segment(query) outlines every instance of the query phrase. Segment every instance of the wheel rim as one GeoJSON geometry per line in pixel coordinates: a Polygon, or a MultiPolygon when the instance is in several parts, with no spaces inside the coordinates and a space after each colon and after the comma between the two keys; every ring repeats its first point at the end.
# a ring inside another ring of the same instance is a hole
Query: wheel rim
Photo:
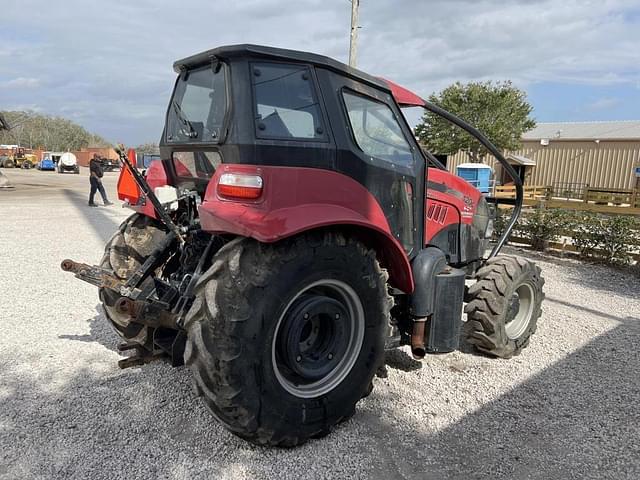
{"type": "Polygon", "coordinates": [[[533,313],[534,297],[533,287],[526,283],[519,286],[514,293],[511,298],[505,326],[506,333],[509,339],[514,340],[523,335],[528,327],[533,313]]]}
{"type": "Polygon", "coordinates": [[[331,278],[312,283],[297,293],[287,305],[278,321],[272,344],[272,363],[276,377],[282,387],[292,395],[302,398],[314,398],[328,393],[344,380],[351,370],[359,355],[364,337],[365,323],[363,306],[356,292],[346,283],[331,278]]]}

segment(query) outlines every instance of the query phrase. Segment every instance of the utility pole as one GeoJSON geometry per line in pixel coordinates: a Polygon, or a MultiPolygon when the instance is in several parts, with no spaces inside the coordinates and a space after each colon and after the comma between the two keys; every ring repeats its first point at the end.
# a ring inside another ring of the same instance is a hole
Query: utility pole
{"type": "Polygon", "coordinates": [[[349,66],[356,68],[357,44],[358,22],[358,16],[359,0],[351,0],[352,5],[351,16],[351,26],[350,41],[349,62],[349,66]]]}

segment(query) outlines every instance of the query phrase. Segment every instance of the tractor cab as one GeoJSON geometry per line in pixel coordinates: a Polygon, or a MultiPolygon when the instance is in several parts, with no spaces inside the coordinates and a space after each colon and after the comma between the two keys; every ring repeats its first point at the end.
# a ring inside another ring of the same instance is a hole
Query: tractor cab
{"type": "MultiPolygon", "coordinates": [[[[296,202],[319,202],[336,208],[348,208],[351,202],[376,205],[382,228],[390,230],[392,239],[410,255],[422,247],[424,233],[418,227],[424,208],[423,202],[425,161],[408,125],[384,82],[323,56],[250,45],[217,48],[179,61],[174,64],[178,77],[167,113],[166,126],[161,142],[161,155],[171,176],[177,185],[198,189],[203,195],[203,209],[221,211],[228,204],[205,192],[206,187],[217,171],[259,169],[264,176],[286,177],[290,190],[293,178],[312,184],[295,190],[296,202]],[[362,198],[350,199],[343,193],[350,191],[363,193],[362,198]]],[[[263,185],[265,198],[284,193],[275,190],[271,183],[263,185]]]]}
{"type": "MultiPolygon", "coordinates": [[[[218,48],[175,62],[174,67],[178,76],[166,116],[166,125],[160,144],[167,174],[178,188],[198,191],[202,198],[201,221],[213,229],[219,228],[226,211],[236,214],[228,187],[224,196],[207,187],[221,178],[248,183],[244,191],[262,189],[261,198],[285,209],[291,201],[299,210],[301,203],[343,209],[344,224],[353,224],[353,207],[378,228],[372,232],[360,229],[364,236],[377,238],[374,242],[392,244],[411,258],[427,245],[435,244],[445,251],[451,263],[460,266],[478,264],[484,254],[489,223],[485,202],[479,192],[444,172],[434,172],[430,183],[427,167],[428,158],[418,144],[400,109],[407,105],[425,105],[420,97],[390,81],[374,77],[322,56],[253,45],[240,45],[218,48]],[[284,193],[279,187],[282,180],[287,185],[284,193]],[[380,230],[389,232],[383,239],[380,230]]],[[[277,238],[286,232],[268,231],[261,235],[277,238]]],[[[253,231],[266,228],[258,224],[242,227],[253,231]]],[[[317,216],[317,224],[330,221],[317,216]]],[[[236,201],[251,200],[237,196],[236,201]]]]}

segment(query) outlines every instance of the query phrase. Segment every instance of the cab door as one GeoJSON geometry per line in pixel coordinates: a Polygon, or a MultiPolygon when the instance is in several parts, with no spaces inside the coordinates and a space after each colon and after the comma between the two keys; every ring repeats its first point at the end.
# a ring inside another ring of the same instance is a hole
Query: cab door
{"type": "Polygon", "coordinates": [[[418,228],[424,207],[424,182],[417,181],[425,174],[425,164],[416,141],[391,95],[382,90],[327,71],[321,71],[317,74],[323,89],[331,90],[332,95],[325,95],[325,101],[331,116],[331,123],[337,146],[337,170],[355,179],[366,187],[375,198],[385,214],[392,233],[410,257],[422,247],[422,228],[418,228]]]}

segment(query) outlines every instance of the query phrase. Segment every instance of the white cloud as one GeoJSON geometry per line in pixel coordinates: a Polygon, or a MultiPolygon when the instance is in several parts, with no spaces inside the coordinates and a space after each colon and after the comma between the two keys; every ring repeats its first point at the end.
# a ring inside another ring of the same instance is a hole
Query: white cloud
{"type": "Polygon", "coordinates": [[[39,87],[41,83],[39,79],[36,78],[18,77],[0,83],[0,88],[17,89],[27,89],[39,87]]]}
{"type": "Polygon", "coordinates": [[[619,98],[611,97],[602,97],[591,102],[586,105],[586,108],[590,110],[606,110],[617,106],[621,104],[621,100],[619,98]]]}
{"type": "MultiPolygon", "coordinates": [[[[174,79],[172,64],[176,59],[220,45],[235,43],[257,43],[310,51],[348,60],[350,5],[346,0],[246,0],[242,2],[212,2],[208,0],[155,0],[87,2],[83,0],[52,2],[45,0],[21,0],[2,5],[3,24],[12,25],[12,30],[0,30],[1,75],[6,75],[8,65],[25,80],[44,79],[35,89],[0,88],[0,106],[19,103],[37,103],[43,110],[57,115],[64,108],[81,116],[84,126],[111,138],[120,138],[136,142],[160,137],[163,116],[174,79]]],[[[360,18],[359,67],[373,74],[385,76],[425,96],[455,81],[512,79],[519,87],[538,82],[597,85],[640,84],[640,27],[637,16],[626,14],[638,1],[591,0],[438,0],[426,1],[404,0],[386,1],[362,0],[360,18]]],[[[0,76],[0,82],[17,81],[0,76]]]]}

